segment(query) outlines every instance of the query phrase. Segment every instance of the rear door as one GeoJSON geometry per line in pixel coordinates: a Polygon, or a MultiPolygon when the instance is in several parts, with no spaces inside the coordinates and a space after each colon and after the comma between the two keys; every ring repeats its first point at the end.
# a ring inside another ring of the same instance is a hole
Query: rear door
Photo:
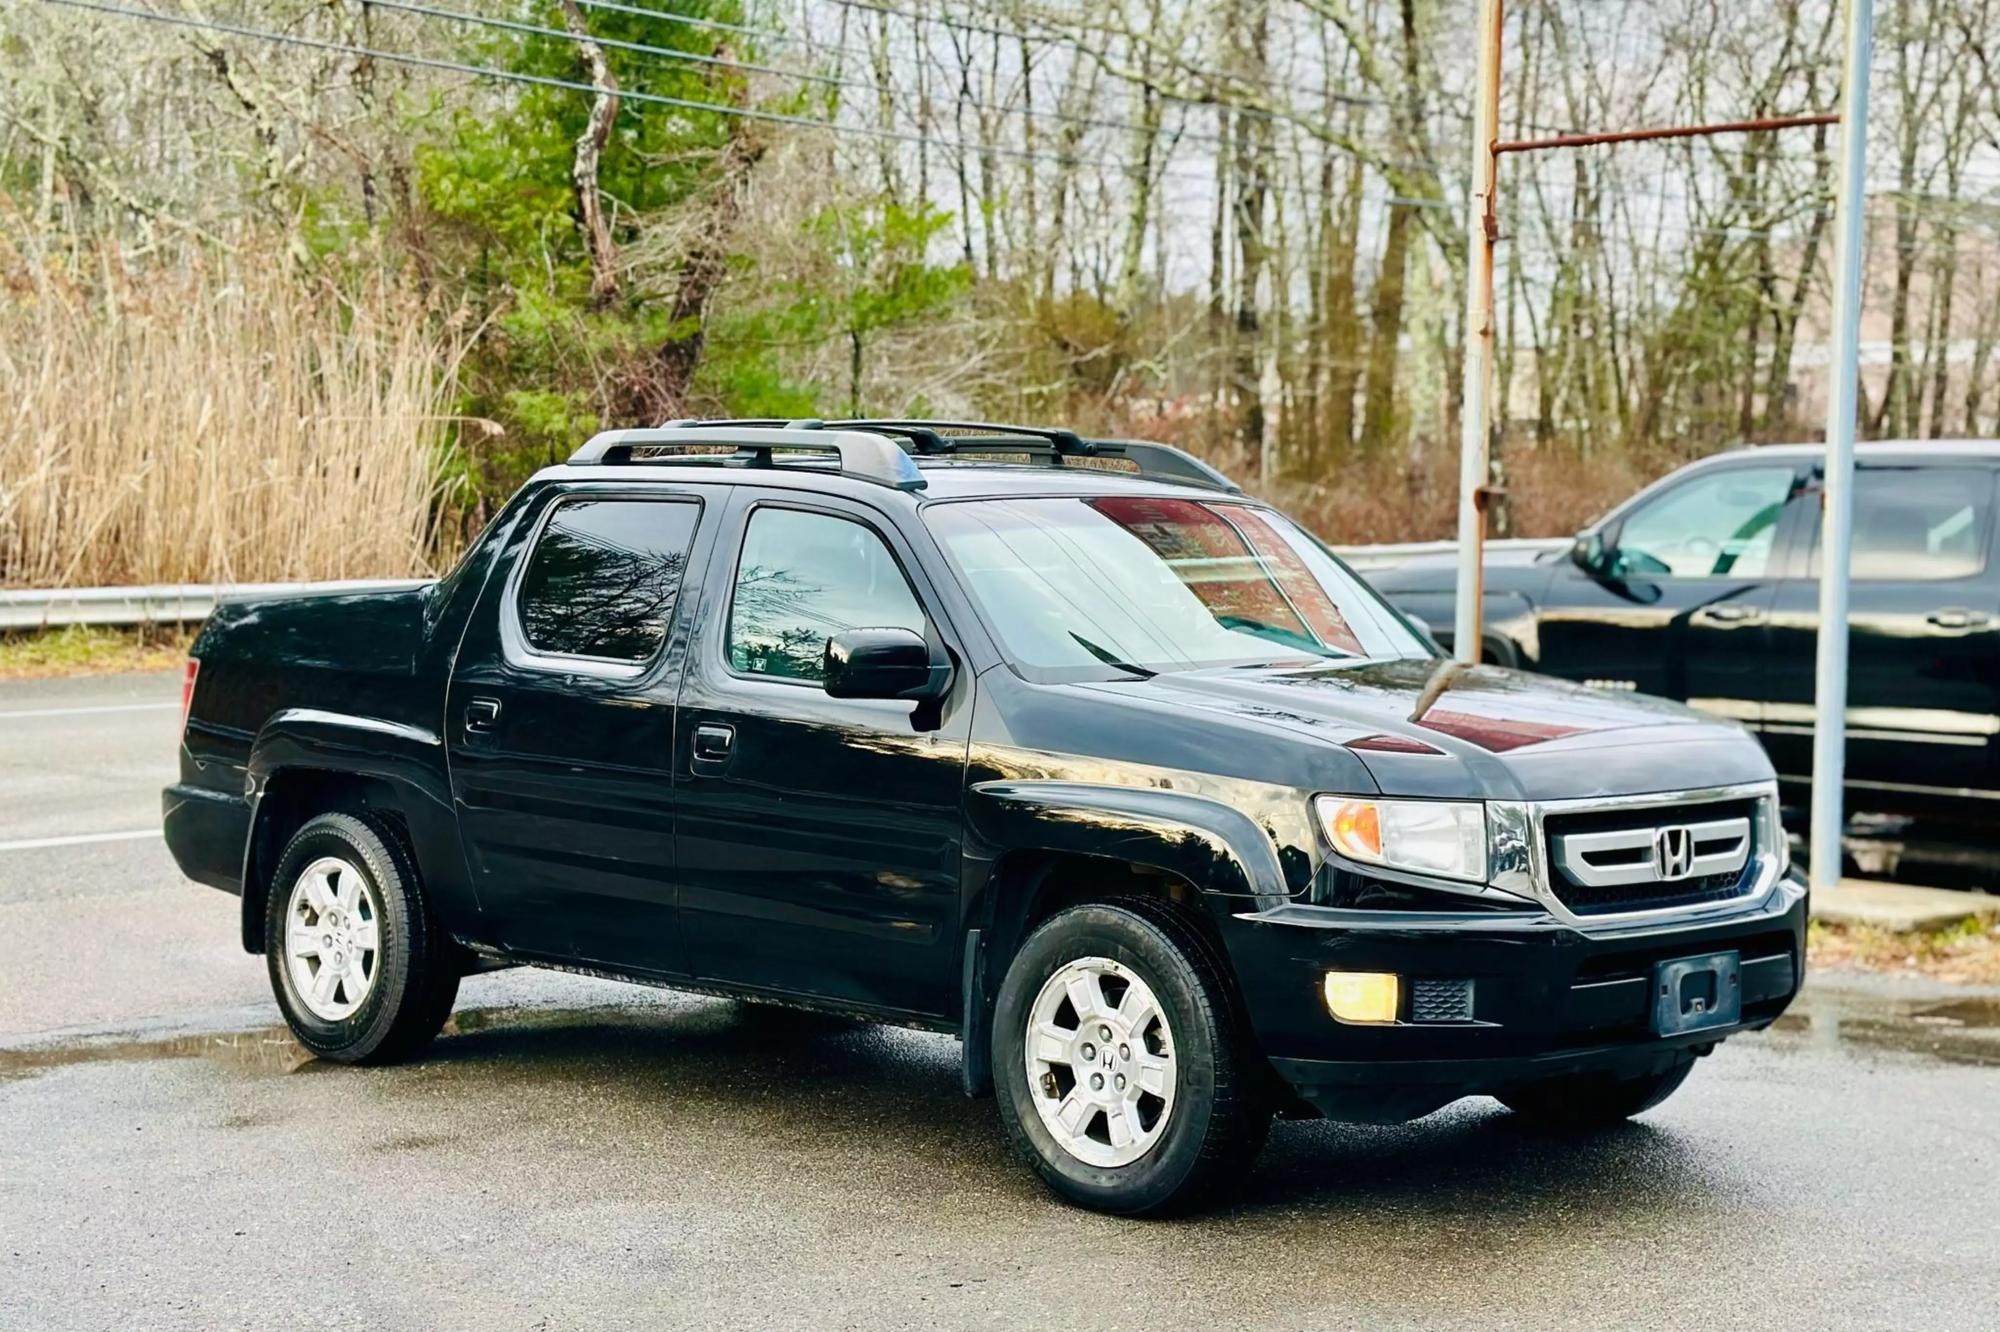
{"type": "Polygon", "coordinates": [[[1769,649],[1768,618],[1779,568],[1795,523],[1804,464],[1753,457],[1696,470],[1648,492],[1604,529],[1604,557],[1592,571],[1565,559],[1552,577],[1538,621],[1539,670],[1590,683],[1677,699],[1754,725],[1761,717],[1762,679],[1769,649]]]}
{"type": "Polygon", "coordinates": [[[587,485],[556,489],[526,521],[503,576],[490,580],[462,643],[449,691],[445,721],[459,827],[483,910],[506,946],[527,953],[664,973],[684,972],[674,879],[674,810],[671,773],[675,736],[675,699],[700,580],[686,574],[706,553],[701,493],[662,484],[638,489],[587,485]]]}
{"type": "MultiPolygon", "coordinates": [[[[1929,800],[1959,801],[2000,785],[1995,746],[2000,724],[2000,572],[1995,563],[1995,470],[1980,463],[1949,465],[1862,460],[1856,470],[1850,597],[1850,646],[1846,773],[1857,808],[1923,808],[1929,800]]],[[[1773,669],[1764,730],[1780,775],[1802,784],[1810,774],[1819,595],[1819,505],[1811,506],[1810,554],[1798,576],[1781,583],[1773,610],[1773,669]]]]}

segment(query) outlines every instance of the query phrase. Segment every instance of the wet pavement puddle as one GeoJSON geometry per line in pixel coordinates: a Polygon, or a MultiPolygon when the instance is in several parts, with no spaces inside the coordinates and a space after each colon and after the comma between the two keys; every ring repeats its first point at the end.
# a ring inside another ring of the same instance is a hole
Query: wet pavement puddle
{"type": "MultiPolygon", "coordinates": [[[[1862,991],[1811,987],[1766,1033],[1739,1039],[1767,1041],[1781,1049],[1804,1047],[1849,1055],[1876,1052],[1960,1065],[2000,1067],[2000,994],[1914,999],[1862,991]]],[[[182,1033],[159,1037],[115,1036],[0,1048],[0,1084],[65,1066],[95,1063],[201,1059],[239,1073],[288,1075],[330,1068],[295,1042],[282,1025],[224,1032],[182,1033]]],[[[714,1026],[723,1015],[651,1013],[595,1006],[576,1009],[529,1008],[471,1008],[455,1014],[444,1037],[477,1033],[505,1038],[509,1030],[547,1034],[566,1027],[591,1028],[601,1040],[607,1018],[639,1043],[649,1015],[668,1025],[694,1017],[694,1027],[714,1026]]]]}
{"type": "Polygon", "coordinates": [[[1836,1047],[1896,1052],[1955,1064],[2000,1067],[2000,995],[1915,999],[1836,989],[1809,988],[1770,1030],[1780,1044],[1803,1044],[1828,1050],[1836,1047]]]}

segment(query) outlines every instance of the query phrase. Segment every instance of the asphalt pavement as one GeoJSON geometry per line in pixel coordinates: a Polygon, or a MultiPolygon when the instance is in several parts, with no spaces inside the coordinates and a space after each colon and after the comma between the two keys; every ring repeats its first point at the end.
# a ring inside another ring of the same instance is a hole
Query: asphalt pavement
{"type": "Polygon", "coordinates": [[[280,1027],[260,961],[236,948],[235,899],[181,880],[157,838],[158,789],[171,774],[178,684],[170,676],[0,685],[0,1328],[1211,1328],[1993,1328],[2000,1318],[2000,994],[1820,977],[1778,1030],[1729,1042],[1669,1102],[1631,1126],[1581,1142],[1532,1135],[1482,1099],[1397,1128],[1282,1123],[1234,1207],[1193,1221],[1126,1223],[1062,1207],[1008,1154],[992,1104],[958,1094],[956,1042],[544,972],[511,971],[468,979],[452,1026],[421,1062],[359,1071],[312,1061],[280,1027]]]}

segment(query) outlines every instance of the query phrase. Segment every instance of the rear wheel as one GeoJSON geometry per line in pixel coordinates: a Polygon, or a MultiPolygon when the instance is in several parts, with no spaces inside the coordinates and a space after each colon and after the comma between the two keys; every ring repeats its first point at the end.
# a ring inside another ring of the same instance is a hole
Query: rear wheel
{"type": "Polygon", "coordinates": [[[1497,1098],[1516,1114],[1539,1127],[1562,1131],[1588,1131],[1612,1126],[1663,1102],[1686,1080],[1694,1064],[1690,1058],[1660,1072],[1623,1079],[1603,1074],[1571,1075],[1528,1084],[1503,1093],[1497,1098]]]}
{"type": "Polygon", "coordinates": [[[1074,1203],[1117,1214],[1138,1215],[1184,1210],[1199,1205],[1239,1179],[1268,1132],[1269,1110],[1258,1093],[1257,1062],[1218,956],[1178,907],[1146,897],[1073,907],[1051,918],[1029,937],[1009,968],[996,1003],[993,1069],[1003,1121],[1014,1144],[1055,1192],[1074,1203]]]}
{"type": "Polygon", "coordinates": [[[387,1063],[415,1054],[441,1030],[455,1001],[459,976],[451,944],[426,912],[413,857],[395,829],[377,819],[332,812],[312,818],[294,836],[281,857],[267,898],[266,962],[276,998],[297,1041],[320,1057],[349,1063],[387,1063]]]}

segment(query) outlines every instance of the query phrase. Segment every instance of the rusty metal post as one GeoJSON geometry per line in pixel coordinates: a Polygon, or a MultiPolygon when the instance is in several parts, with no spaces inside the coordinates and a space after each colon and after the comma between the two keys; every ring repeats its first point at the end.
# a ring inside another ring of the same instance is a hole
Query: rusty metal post
{"type": "Polygon", "coordinates": [[[1493,414],[1490,402],[1494,369],[1494,254],[1497,237],[1496,195],[1500,83],[1502,52],[1503,0],[1480,0],[1478,16],[1478,61],[1473,108],[1473,157],[1468,217],[1457,582],[1453,647],[1458,662],[1478,664],[1482,646],[1483,554],[1487,502],[1490,496],[1488,452],[1493,414]]]}

